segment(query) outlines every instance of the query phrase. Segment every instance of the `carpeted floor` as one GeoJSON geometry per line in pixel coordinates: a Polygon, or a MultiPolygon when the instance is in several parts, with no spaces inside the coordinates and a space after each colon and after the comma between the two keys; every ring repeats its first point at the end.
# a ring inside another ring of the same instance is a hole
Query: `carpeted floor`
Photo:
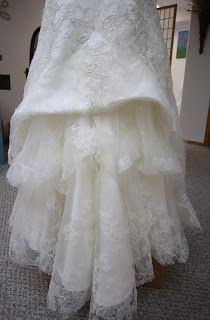
{"type": "MultiPolygon", "coordinates": [[[[164,281],[161,289],[154,289],[143,286],[138,292],[138,310],[139,320],[206,320],[210,319],[210,263],[210,221],[209,217],[210,213],[210,148],[192,145],[187,145],[187,155],[186,178],[188,193],[203,228],[203,233],[186,232],[186,234],[190,248],[190,256],[186,264],[178,264],[165,268],[164,273],[164,281]]],[[[16,190],[7,183],[5,176],[8,165],[0,166],[0,320],[53,320],[62,319],[61,315],[55,314],[46,309],[46,297],[48,289],[49,277],[44,274],[39,272],[36,268],[25,268],[15,265],[9,260],[8,253],[9,240],[8,221],[16,195],[16,190]]],[[[87,304],[72,320],[88,319],[89,306],[87,304]]]]}

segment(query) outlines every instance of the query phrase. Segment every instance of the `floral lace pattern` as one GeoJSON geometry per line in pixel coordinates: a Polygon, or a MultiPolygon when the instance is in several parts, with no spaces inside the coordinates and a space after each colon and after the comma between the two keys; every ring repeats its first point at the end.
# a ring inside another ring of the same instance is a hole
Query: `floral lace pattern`
{"type": "Polygon", "coordinates": [[[79,1],[75,0],[53,1],[47,0],[43,14],[42,22],[37,49],[32,62],[24,91],[24,98],[11,119],[11,126],[9,156],[10,164],[21,149],[27,129],[28,116],[40,114],[87,113],[103,112],[119,104],[119,100],[140,99],[146,97],[159,103],[172,130],[177,131],[179,126],[178,115],[175,99],[172,90],[172,80],[169,65],[167,61],[167,53],[154,0],[114,0],[110,1],[104,0],[85,0],[79,1]]]}
{"type": "Polygon", "coordinates": [[[137,296],[136,287],[152,280],[154,276],[152,257],[163,265],[172,264],[176,261],[184,263],[188,259],[189,249],[183,230],[188,227],[202,229],[186,193],[184,180],[185,158],[182,137],[175,100],[172,90],[172,80],[155,1],[143,0],[46,0],[38,46],[30,68],[22,102],[13,115],[11,122],[9,157],[10,168],[7,173],[8,181],[19,189],[10,220],[11,233],[10,246],[10,258],[21,264],[37,266],[43,271],[52,275],[47,300],[50,308],[66,315],[75,314],[86,301],[90,301],[90,320],[132,320],[137,318],[137,296]]]}
{"type": "Polygon", "coordinates": [[[189,255],[189,250],[183,229],[188,227],[202,229],[186,193],[183,176],[184,168],[179,158],[171,147],[167,127],[163,127],[155,106],[142,103],[130,111],[129,106],[103,115],[52,118],[46,117],[34,118],[22,151],[10,167],[7,176],[12,184],[19,186],[17,197],[10,220],[11,229],[10,256],[13,260],[23,265],[33,265],[52,275],[47,299],[49,308],[67,315],[76,313],[86,301],[90,301],[90,319],[136,319],[136,287],[152,280],[154,276],[152,258],[164,265],[172,264],[176,261],[184,263],[189,255]],[[32,152],[31,147],[36,140],[36,148],[32,152]],[[43,127],[48,134],[43,139],[43,127]],[[25,163],[21,172],[18,171],[21,164],[25,163]],[[58,153],[59,157],[54,156],[54,152],[58,153]],[[32,163],[37,164],[35,169],[32,163]]]}

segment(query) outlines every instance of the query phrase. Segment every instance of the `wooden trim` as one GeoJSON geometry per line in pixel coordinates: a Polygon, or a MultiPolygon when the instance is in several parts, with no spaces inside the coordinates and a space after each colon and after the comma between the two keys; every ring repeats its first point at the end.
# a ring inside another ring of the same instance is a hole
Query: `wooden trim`
{"type": "Polygon", "coordinates": [[[206,128],[204,142],[204,146],[206,146],[210,147],[210,105],[209,103],[209,108],[207,117],[206,128]]]}
{"type": "Polygon", "coordinates": [[[184,140],[185,143],[197,145],[203,146],[204,144],[205,143],[194,141],[188,140],[184,140]]]}
{"type": "Polygon", "coordinates": [[[170,57],[170,63],[172,63],[173,52],[174,40],[175,30],[176,24],[177,8],[177,4],[172,5],[174,6],[174,12],[175,10],[174,15],[173,27],[172,38],[171,48],[170,57]]]}

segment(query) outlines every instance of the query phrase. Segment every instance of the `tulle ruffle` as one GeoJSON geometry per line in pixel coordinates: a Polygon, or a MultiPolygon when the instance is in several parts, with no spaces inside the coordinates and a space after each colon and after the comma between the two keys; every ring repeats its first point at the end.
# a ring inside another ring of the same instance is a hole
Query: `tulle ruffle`
{"type": "Polygon", "coordinates": [[[10,220],[11,231],[10,256],[17,263],[37,266],[43,271],[52,275],[48,295],[48,306],[54,310],[70,314],[77,312],[86,301],[90,299],[90,319],[134,319],[136,308],[136,287],[154,278],[152,256],[162,265],[172,264],[176,261],[183,263],[187,260],[189,253],[188,245],[184,233],[185,227],[202,229],[185,191],[184,174],[184,157],[182,147],[174,148],[174,139],[158,107],[149,102],[140,102],[135,106],[124,105],[120,110],[88,115],[67,115],[37,116],[29,118],[27,124],[28,130],[21,150],[11,164],[7,174],[8,181],[19,189],[10,220]]]}

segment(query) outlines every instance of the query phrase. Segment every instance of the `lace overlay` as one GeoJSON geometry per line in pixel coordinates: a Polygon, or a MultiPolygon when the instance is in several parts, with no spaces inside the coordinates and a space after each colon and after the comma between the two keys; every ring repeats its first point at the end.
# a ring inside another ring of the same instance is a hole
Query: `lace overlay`
{"type": "Polygon", "coordinates": [[[30,68],[22,102],[12,117],[10,138],[8,182],[19,189],[10,219],[11,236],[9,253],[11,258],[22,265],[32,265],[51,275],[47,301],[49,308],[67,316],[75,314],[85,302],[90,301],[90,320],[137,320],[137,287],[154,278],[152,257],[162,265],[185,262],[190,254],[184,231],[188,228],[202,230],[186,192],[184,177],[185,173],[185,153],[177,110],[172,88],[171,74],[155,1],[141,0],[47,0],[44,10],[38,46],[30,68]]]}
{"type": "Polygon", "coordinates": [[[24,91],[24,98],[11,119],[11,126],[9,156],[10,164],[21,149],[27,129],[28,117],[39,114],[81,113],[86,114],[106,111],[120,106],[122,102],[148,99],[159,104],[163,110],[163,116],[173,131],[178,133],[180,129],[177,109],[175,99],[172,90],[172,80],[169,65],[167,61],[167,53],[160,24],[155,1],[141,0],[97,0],[81,1],[73,0],[53,1],[47,0],[43,14],[38,46],[31,65],[24,91]]]}
{"type": "Polygon", "coordinates": [[[184,263],[189,255],[189,249],[184,233],[184,227],[202,229],[186,193],[183,175],[184,169],[180,154],[176,154],[170,143],[169,127],[163,126],[161,110],[148,102],[142,102],[131,109],[127,106],[109,113],[84,116],[37,116],[31,121],[23,149],[8,170],[7,175],[9,182],[18,188],[18,194],[10,220],[11,229],[10,256],[17,263],[37,266],[42,270],[52,275],[47,299],[49,308],[67,315],[76,313],[86,301],[90,301],[90,319],[136,319],[136,287],[152,280],[154,276],[152,257],[162,265],[172,264],[176,262],[184,263]]]}

